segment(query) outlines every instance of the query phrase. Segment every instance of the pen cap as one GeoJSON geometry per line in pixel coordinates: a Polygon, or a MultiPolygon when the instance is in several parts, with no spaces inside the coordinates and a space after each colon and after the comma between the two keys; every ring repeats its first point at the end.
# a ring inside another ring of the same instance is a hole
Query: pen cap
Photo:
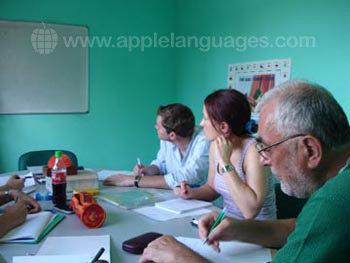
{"type": "Polygon", "coordinates": [[[70,204],[75,213],[86,227],[91,228],[97,228],[101,226],[104,222],[106,215],[105,210],[97,203],[92,194],[84,192],[73,194],[70,204]]]}

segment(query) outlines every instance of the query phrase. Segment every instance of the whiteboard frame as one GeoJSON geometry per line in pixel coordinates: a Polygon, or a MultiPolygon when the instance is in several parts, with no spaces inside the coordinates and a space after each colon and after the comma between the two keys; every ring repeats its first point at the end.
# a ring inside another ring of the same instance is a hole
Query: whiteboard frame
{"type": "Polygon", "coordinates": [[[63,37],[79,37],[88,38],[89,34],[88,27],[83,25],[76,25],[60,24],[37,22],[0,20],[0,114],[54,114],[89,113],[89,46],[84,47],[81,45],[75,48],[67,47],[63,37]],[[37,52],[38,48],[35,51],[32,37],[35,29],[39,29],[43,30],[52,29],[57,33],[58,37],[57,45],[50,54],[41,54],[37,52]]]}

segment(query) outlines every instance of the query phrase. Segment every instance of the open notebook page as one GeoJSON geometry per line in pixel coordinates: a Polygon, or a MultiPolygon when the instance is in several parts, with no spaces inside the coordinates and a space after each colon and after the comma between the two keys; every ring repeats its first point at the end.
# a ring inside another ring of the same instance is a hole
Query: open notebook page
{"type": "Polygon", "coordinates": [[[39,212],[41,213],[32,214],[28,214],[25,222],[21,225],[13,229],[0,239],[1,242],[5,241],[9,242],[10,241],[14,241],[18,239],[25,239],[36,240],[52,219],[54,216],[52,213],[48,212],[39,212]]]}
{"type": "MultiPolygon", "coordinates": [[[[62,236],[48,237],[43,244],[37,254],[41,256],[46,255],[66,255],[88,254],[92,259],[96,254],[101,247],[105,248],[105,252],[101,255],[100,259],[106,260],[110,262],[110,235],[98,235],[94,236],[62,236]],[[60,244],[59,246],[56,244],[60,244]]],[[[73,262],[72,260],[68,263],[73,262]]]]}
{"type": "Polygon", "coordinates": [[[69,255],[39,256],[17,256],[13,257],[13,263],[61,263],[65,262],[70,263],[70,262],[79,263],[90,263],[92,259],[91,256],[82,254],[83,255],[69,255]]]}

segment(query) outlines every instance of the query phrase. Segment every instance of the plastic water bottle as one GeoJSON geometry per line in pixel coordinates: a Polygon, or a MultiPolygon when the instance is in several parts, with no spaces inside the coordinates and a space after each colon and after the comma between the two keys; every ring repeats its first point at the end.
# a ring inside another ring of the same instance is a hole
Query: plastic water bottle
{"type": "Polygon", "coordinates": [[[56,151],[55,154],[55,162],[51,172],[52,186],[53,195],[52,199],[55,206],[59,208],[65,208],[67,207],[66,202],[66,181],[67,171],[64,163],[62,159],[62,152],[60,151],[56,151]]]}

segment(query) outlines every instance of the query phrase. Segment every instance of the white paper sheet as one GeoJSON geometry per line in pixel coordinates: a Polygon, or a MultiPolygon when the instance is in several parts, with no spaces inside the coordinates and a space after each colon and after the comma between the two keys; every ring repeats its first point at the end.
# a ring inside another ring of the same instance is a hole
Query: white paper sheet
{"type": "Polygon", "coordinates": [[[158,221],[165,221],[177,218],[181,218],[189,216],[196,216],[204,214],[211,212],[211,210],[207,209],[202,209],[191,211],[184,213],[180,214],[176,214],[153,206],[151,207],[143,207],[136,209],[132,210],[134,211],[145,216],[158,221]]]}
{"type": "Polygon", "coordinates": [[[120,174],[125,175],[133,175],[133,171],[121,170],[102,170],[97,172],[99,182],[104,180],[108,177],[112,175],[120,174]]]}
{"type": "Polygon", "coordinates": [[[42,165],[40,166],[27,166],[27,169],[34,174],[43,174],[43,168],[44,166],[42,165]]]}
{"type": "Polygon", "coordinates": [[[227,242],[220,242],[221,253],[215,252],[210,246],[203,244],[202,240],[196,238],[178,237],[176,238],[179,242],[183,243],[204,257],[208,259],[212,262],[229,263],[264,263],[271,260],[271,253],[270,249],[259,246],[253,244],[233,241],[227,242]]]}
{"type": "Polygon", "coordinates": [[[174,199],[160,202],[156,202],[155,205],[157,207],[168,211],[174,213],[178,214],[185,213],[190,211],[212,206],[212,203],[199,200],[187,200],[179,198],[174,199]]]}
{"type": "Polygon", "coordinates": [[[93,258],[91,258],[91,256],[84,254],[80,255],[70,255],[40,256],[17,256],[13,257],[13,263],[61,263],[65,262],[70,263],[70,262],[79,263],[90,263],[93,258]]]}
{"type": "MultiPolygon", "coordinates": [[[[90,261],[95,256],[101,247],[105,248],[105,252],[101,255],[100,259],[106,260],[110,262],[110,235],[101,235],[97,236],[64,236],[48,237],[36,255],[69,255],[84,254],[88,253],[90,257],[90,261]]],[[[75,262],[70,260],[67,262],[75,262]]],[[[47,261],[51,263],[53,262],[47,261]]]]}

